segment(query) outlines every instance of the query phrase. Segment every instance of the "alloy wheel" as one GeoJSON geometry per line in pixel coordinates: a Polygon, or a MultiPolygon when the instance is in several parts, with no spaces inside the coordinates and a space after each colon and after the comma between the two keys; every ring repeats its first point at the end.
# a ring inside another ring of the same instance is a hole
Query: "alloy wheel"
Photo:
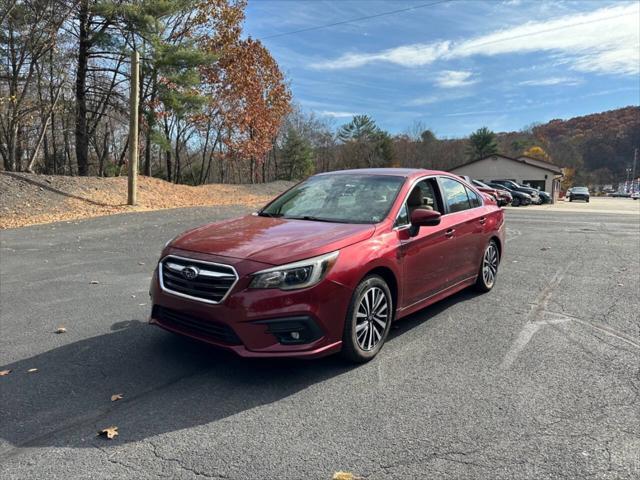
{"type": "Polygon", "coordinates": [[[380,287],[374,286],[365,291],[360,300],[356,313],[356,319],[355,334],[358,345],[362,350],[367,351],[373,350],[383,337],[390,315],[389,303],[386,294],[380,287]]]}
{"type": "Polygon", "coordinates": [[[497,273],[499,258],[498,250],[495,244],[492,241],[487,248],[484,255],[483,262],[482,273],[484,282],[487,287],[490,288],[493,286],[497,273]]]}

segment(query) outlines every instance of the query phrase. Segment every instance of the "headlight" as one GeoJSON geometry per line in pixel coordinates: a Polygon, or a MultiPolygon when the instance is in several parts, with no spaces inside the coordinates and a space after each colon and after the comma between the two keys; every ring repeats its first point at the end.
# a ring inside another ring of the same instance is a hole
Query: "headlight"
{"type": "Polygon", "coordinates": [[[288,290],[306,288],[317,284],[324,278],[334,264],[340,251],[336,251],[331,253],[289,264],[271,268],[256,272],[248,288],[261,289],[277,288],[283,290],[288,290]]]}

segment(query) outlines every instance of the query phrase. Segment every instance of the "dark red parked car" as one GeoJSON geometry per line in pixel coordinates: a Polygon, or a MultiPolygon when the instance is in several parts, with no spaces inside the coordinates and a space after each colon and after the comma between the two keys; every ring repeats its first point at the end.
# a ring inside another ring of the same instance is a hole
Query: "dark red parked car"
{"type": "Polygon", "coordinates": [[[247,357],[317,357],[340,351],[350,360],[364,362],[375,356],[383,345],[392,322],[474,284],[480,291],[488,291],[493,287],[504,246],[504,215],[494,201],[454,175],[435,171],[404,169],[363,169],[317,174],[287,191],[256,213],[245,217],[208,224],[189,231],[170,241],[163,251],[151,283],[152,311],[150,322],[171,331],[225,348],[247,357]]]}
{"type": "Polygon", "coordinates": [[[474,186],[479,192],[487,194],[494,198],[499,206],[504,206],[508,205],[512,202],[513,198],[511,194],[507,190],[494,188],[489,186],[478,180],[472,179],[468,176],[461,175],[460,177],[468,183],[474,186]]]}

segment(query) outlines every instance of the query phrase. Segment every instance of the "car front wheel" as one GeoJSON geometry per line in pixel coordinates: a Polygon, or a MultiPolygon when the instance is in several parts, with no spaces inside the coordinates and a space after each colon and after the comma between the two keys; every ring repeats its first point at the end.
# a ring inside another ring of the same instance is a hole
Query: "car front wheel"
{"type": "Polygon", "coordinates": [[[352,362],[363,363],[372,359],[380,351],[389,332],[394,310],[392,296],[387,283],[379,275],[369,275],[359,284],[354,293],[346,316],[342,352],[343,356],[352,362]]]}
{"type": "Polygon", "coordinates": [[[485,250],[475,286],[478,291],[487,292],[493,288],[496,279],[500,258],[499,250],[496,241],[491,239],[485,250]]]}

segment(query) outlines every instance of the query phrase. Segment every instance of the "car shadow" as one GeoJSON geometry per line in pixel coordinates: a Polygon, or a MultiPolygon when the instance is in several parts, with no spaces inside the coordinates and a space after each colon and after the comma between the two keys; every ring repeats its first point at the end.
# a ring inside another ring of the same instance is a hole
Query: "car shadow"
{"type": "MultiPolygon", "coordinates": [[[[110,447],[138,441],[164,433],[210,423],[255,407],[278,401],[323,380],[340,375],[358,367],[343,361],[339,355],[311,361],[287,359],[245,359],[198,342],[170,334],[137,319],[114,322],[109,333],[71,343],[2,367],[12,372],[1,379],[0,410],[1,419],[0,436],[4,445],[0,447],[0,455],[5,456],[18,452],[17,447],[64,447],[77,448],[110,447]],[[119,427],[119,435],[113,443],[96,437],[97,430],[114,425],[119,427]],[[111,401],[111,395],[122,394],[122,400],[111,401]]],[[[451,306],[476,297],[473,292],[463,291],[407,317],[395,324],[388,339],[388,343],[400,342],[403,334],[423,324],[451,306]]]]}
{"type": "Polygon", "coordinates": [[[137,320],[114,323],[114,332],[74,342],[1,368],[13,371],[0,379],[0,437],[4,442],[0,455],[11,455],[17,447],[54,446],[84,448],[115,445],[137,441],[167,432],[183,429],[215,421],[255,407],[277,401],[325,379],[339,375],[353,368],[335,356],[311,362],[281,359],[267,360],[244,359],[209,346],[176,336],[137,320]],[[120,427],[117,441],[107,443],[95,437],[98,430],[112,425],[120,427]],[[122,400],[111,401],[111,395],[122,394],[122,400]]]}
{"type": "Polygon", "coordinates": [[[391,343],[394,339],[399,338],[405,333],[424,324],[426,322],[453,306],[478,297],[481,293],[475,291],[470,288],[467,288],[433,304],[403,318],[398,321],[393,323],[387,341],[391,343]]]}

